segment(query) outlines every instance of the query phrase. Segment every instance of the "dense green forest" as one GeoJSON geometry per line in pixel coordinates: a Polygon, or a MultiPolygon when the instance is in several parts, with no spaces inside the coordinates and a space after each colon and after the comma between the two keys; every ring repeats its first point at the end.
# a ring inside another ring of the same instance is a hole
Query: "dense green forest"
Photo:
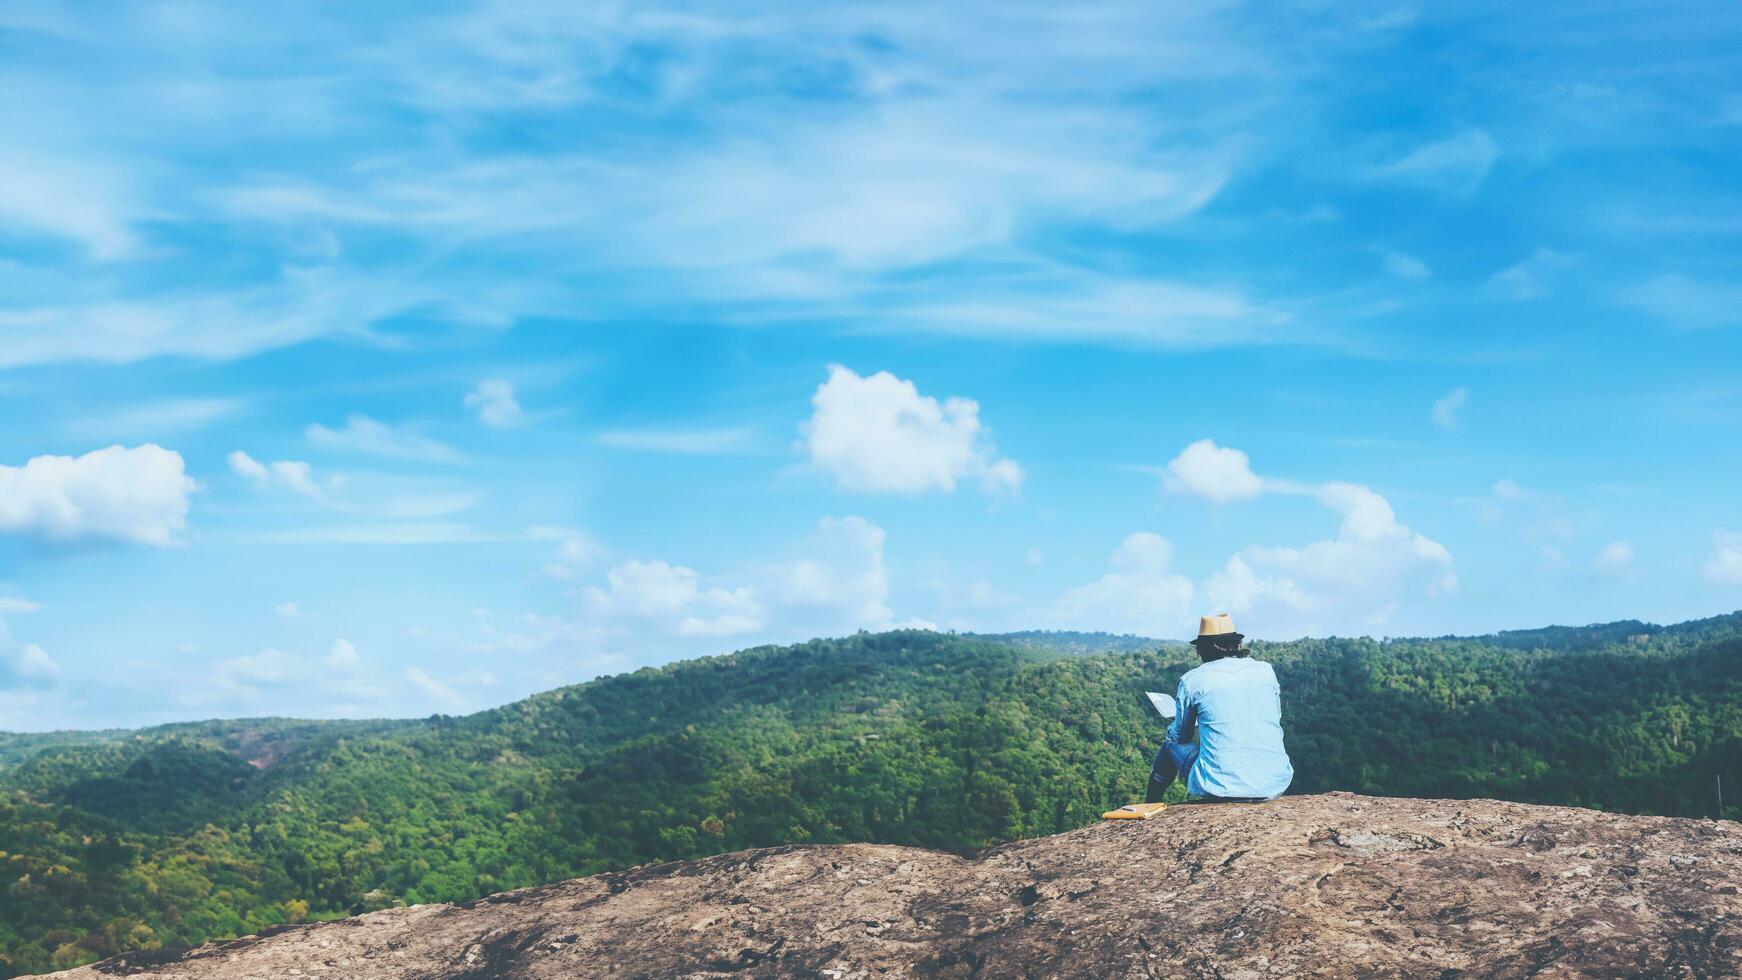
{"type": "MultiPolygon", "coordinates": [[[[337,916],[395,904],[469,899],[493,891],[650,862],[794,841],[891,841],[965,851],[1010,838],[1063,831],[1093,821],[1106,806],[1139,798],[1162,725],[1144,706],[1143,690],[1168,690],[1196,660],[1188,648],[1105,635],[1028,633],[992,638],[902,630],[736,653],[601,679],[466,717],[371,722],[219,721],[132,731],[0,736],[0,973],[39,972],[130,949],[193,944],[290,921],[337,916]]],[[[1432,640],[1317,639],[1253,646],[1280,674],[1295,793],[1340,789],[1390,795],[1499,798],[1679,815],[1714,815],[1714,777],[1727,774],[1742,801],[1742,614],[1664,628],[1635,622],[1432,640]]]]}

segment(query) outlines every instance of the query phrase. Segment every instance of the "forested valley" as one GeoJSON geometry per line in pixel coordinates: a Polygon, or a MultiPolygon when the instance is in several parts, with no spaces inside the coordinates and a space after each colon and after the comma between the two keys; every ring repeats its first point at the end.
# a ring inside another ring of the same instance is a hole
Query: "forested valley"
{"type": "MultiPolygon", "coordinates": [[[[398,904],[464,900],[510,888],[659,861],[788,842],[877,841],[968,851],[1008,839],[1073,829],[1142,794],[1148,761],[1164,730],[1143,699],[1144,690],[1169,691],[1197,658],[1186,646],[1095,634],[1027,633],[998,637],[901,630],[753,650],[648,669],[552,691],[476,715],[397,721],[223,720],[129,731],[0,736],[0,974],[45,972],[131,949],[189,945],[285,923],[338,916],[398,904]]],[[[1670,815],[1716,816],[1716,778],[1735,774],[1729,817],[1742,810],[1742,613],[1667,628],[1635,622],[1436,639],[1316,639],[1252,645],[1279,673],[1296,794],[1334,790],[1426,797],[1488,797],[1670,815]]]]}

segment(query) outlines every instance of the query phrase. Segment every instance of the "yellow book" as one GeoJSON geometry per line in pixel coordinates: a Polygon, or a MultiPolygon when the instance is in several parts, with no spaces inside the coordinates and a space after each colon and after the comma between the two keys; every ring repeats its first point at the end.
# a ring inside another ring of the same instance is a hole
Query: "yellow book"
{"type": "Polygon", "coordinates": [[[1166,803],[1134,803],[1103,813],[1103,819],[1114,820],[1145,820],[1165,809],[1166,803]]]}

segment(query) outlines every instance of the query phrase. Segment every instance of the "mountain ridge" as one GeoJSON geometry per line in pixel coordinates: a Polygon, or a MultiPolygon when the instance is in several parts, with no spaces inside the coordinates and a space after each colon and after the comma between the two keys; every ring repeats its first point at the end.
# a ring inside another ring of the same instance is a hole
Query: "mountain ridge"
{"type": "MultiPolygon", "coordinates": [[[[33,740],[62,740],[81,743],[123,738],[141,734],[170,733],[212,726],[258,723],[292,723],[311,726],[384,725],[419,723],[435,717],[470,717],[506,708],[531,699],[651,671],[713,661],[758,651],[790,649],[801,644],[771,644],[665,662],[568,684],[458,716],[445,715],[319,719],[272,715],[211,718],[166,722],[132,728],[58,729],[36,732],[0,731],[0,764],[33,740]]],[[[1344,636],[1340,634],[1277,641],[1253,639],[1255,647],[1282,646],[1316,640],[1362,640],[1376,643],[1425,642],[1452,640],[1494,640],[1529,649],[1526,639],[1551,640],[1547,647],[1566,646],[1569,635],[1588,643],[1593,638],[1693,630],[1742,622],[1742,610],[1665,625],[1630,619],[1576,626],[1553,624],[1547,626],[1496,631],[1488,634],[1449,634],[1376,638],[1366,634],[1344,636]]],[[[884,632],[930,632],[1059,653],[1130,652],[1145,649],[1189,650],[1185,641],[1101,631],[1031,629],[990,633],[899,629],[884,632]]],[[[822,636],[808,642],[830,639],[822,636]]]]}
{"type": "MultiPolygon", "coordinates": [[[[272,715],[210,718],[160,723],[133,728],[59,729],[37,732],[0,731],[0,765],[21,752],[56,744],[85,744],[145,734],[171,734],[219,726],[269,723],[329,727],[415,724],[442,717],[465,718],[509,708],[524,701],[652,671],[708,662],[752,652],[790,649],[803,643],[767,645],[671,661],[567,684],[462,715],[437,714],[421,716],[320,719],[272,715]]],[[[1443,634],[1375,639],[1370,635],[1307,637],[1280,641],[1252,640],[1255,647],[1283,646],[1316,640],[1353,640],[1380,643],[1489,640],[1529,650],[1533,638],[1539,648],[1566,647],[1570,637],[1589,644],[1593,639],[1640,636],[1734,624],[1742,620],[1742,610],[1666,625],[1630,619],[1578,626],[1562,625],[1502,630],[1486,634],[1443,634]]],[[[1033,629],[990,633],[901,629],[884,632],[931,632],[1061,654],[1123,652],[1151,649],[1190,650],[1185,641],[1099,631],[1033,629]]],[[[830,639],[821,637],[806,642],[830,639]]]]}

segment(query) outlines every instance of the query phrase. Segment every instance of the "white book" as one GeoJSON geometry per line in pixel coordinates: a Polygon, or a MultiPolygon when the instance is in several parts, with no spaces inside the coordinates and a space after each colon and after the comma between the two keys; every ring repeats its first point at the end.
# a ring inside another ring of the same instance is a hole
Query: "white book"
{"type": "Polygon", "coordinates": [[[1153,692],[1145,692],[1150,702],[1157,712],[1165,719],[1170,721],[1175,717],[1177,710],[1175,700],[1168,694],[1153,692]]]}

